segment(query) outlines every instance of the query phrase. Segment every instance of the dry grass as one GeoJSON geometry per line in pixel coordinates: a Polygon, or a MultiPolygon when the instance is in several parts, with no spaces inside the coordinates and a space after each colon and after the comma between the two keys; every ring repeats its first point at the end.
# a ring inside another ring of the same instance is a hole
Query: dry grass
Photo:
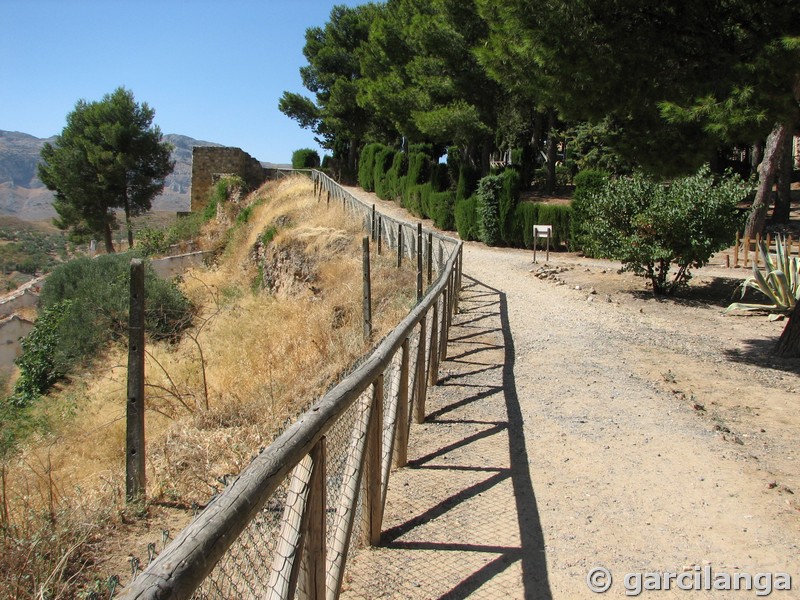
{"type": "MultiPolygon", "coordinates": [[[[199,309],[194,328],[177,344],[149,344],[147,364],[147,494],[150,501],[173,506],[203,505],[219,490],[226,475],[238,473],[281,429],[333,384],[352,363],[408,313],[415,296],[415,274],[408,269],[396,270],[392,258],[372,256],[374,340],[364,342],[361,331],[361,226],[339,208],[316,204],[309,179],[298,177],[267,184],[243,202],[253,204],[248,222],[229,231],[211,224],[202,241],[206,246],[218,246],[220,236],[231,236],[216,266],[187,272],[181,286],[199,309]],[[253,257],[280,257],[286,248],[288,259],[272,264],[288,270],[271,278],[278,282],[276,294],[267,293],[260,284],[265,277],[253,257]],[[309,276],[302,282],[291,276],[297,266],[309,276]],[[263,244],[265,230],[273,241],[263,244]]],[[[0,595],[25,598],[47,587],[54,597],[73,597],[77,586],[69,578],[86,581],[89,573],[107,576],[125,569],[128,553],[144,554],[141,548],[126,547],[142,536],[142,527],[159,531],[162,509],[151,505],[143,510],[148,519],[134,519],[122,502],[124,486],[124,446],[125,350],[117,347],[42,403],[41,414],[51,422],[51,435],[32,441],[22,454],[4,464],[3,495],[7,509],[0,595]],[[63,541],[48,562],[46,552],[13,541],[36,538],[35,529],[63,541]],[[42,573],[14,584],[12,574],[27,557],[27,570],[42,573]],[[34,569],[31,561],[38,556],[42,566],[34,569]]],[[[230,208],[233,218],[242,206],[230,208]]]]}

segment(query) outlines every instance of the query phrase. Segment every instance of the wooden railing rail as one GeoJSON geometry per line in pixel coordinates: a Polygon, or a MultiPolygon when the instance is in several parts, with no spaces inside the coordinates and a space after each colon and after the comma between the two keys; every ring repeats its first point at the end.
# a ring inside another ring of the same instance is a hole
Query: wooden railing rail
{"type": "Polygon", "coordinates": [[[122,593],[123,599],[250,598],[335,600],[340,594],[348,554],[360,544],[378,544],[392,464],[405,466],[411,418],[420,423],[424,418],[427,386],[438,381],[439,361],[445,358],[449,326],[457,305],[462,263],[462,242],[435,232],[425,232],[429,240],[437,239],[438,253],[431,243],[416,243],[415,226],[378,213],[318,171],[311,172],[318,199],[337,200],[364,219],[366,228],[401,257],[422,254],[438,275],[409,314],[376,347],[357,368],[337,384],[264,450],[206,507],[122,593]]]}

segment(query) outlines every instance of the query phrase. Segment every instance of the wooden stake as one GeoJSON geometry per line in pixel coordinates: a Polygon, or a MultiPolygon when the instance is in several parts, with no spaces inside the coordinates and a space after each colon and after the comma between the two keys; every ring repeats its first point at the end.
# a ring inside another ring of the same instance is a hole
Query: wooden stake
{"type": "Polygon", "coordinates": [[[401,268],[403,253],[403,243],[402,228],[402,224],[398,222],[397,253],[397,268],[401,268]]]}
{"type": "Polygon", "coordinates": [[[371,297],[371,282],[370,267],[369,244],[369,236],[364,236],[362,242],[362,260],[363,282],[363,336],[365,340],[369,340],[372,332],[371,297]]]}
{"type": "Polygon", "coordinates": [[[426,315],[423,316],[419,324],[420,329],[418,351],[416,363],[416,380],[417,388],[415,410],[415,423],[420,424],[424,422],[427,384],[426,377],[426,315]]]}
{"type": "Polygon", "coordinates": [[[368,545],[377,546],[380,542],[383,503],[381,485],[382,463],[383,400],[384,377],[381,373],[373,384],[373,392],[371,416],[367,433],[367,446],[365,455],[364,475],[365,479],[364,542],[368,545]]]}
{"type": "Polygon", "coordinates": [[[748,268],[749,255],[750,249],[750,239],[746,236],[744,239],[744,248],[743,246],[744,254],[744,268],[748,268]]]}
{"type": "Polygon", "coordinates": [[[421,223],[417,223],[417,240],[416,244],[417,260],[417,302],[421,301],[423,294],[423,262],[422,239],[422,227],[421,223]]]}
{"type": "Polygon", "coordinates": [[[395,466],[399,468],[406,466],[407,462],[407,454],[409,434],[409,359],[410,343],[407,337],[403,342],[401,352],[401,359],[397,414],[395,466]]]}
{"type": "Polygon", "coordinates": [[[144,421],[145,381],[145,310],[144,265],[141,259],[132,259],[130,266],[129,344],[126,422],[126,502],[136,502],[144,499],[146,487],[145,476],[145,425],[144,421]]]}

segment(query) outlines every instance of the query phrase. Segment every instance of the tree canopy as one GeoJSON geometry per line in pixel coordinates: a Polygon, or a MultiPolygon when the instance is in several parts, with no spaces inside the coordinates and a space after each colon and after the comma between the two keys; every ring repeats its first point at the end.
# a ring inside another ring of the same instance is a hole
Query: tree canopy
{"type": "Polygon", "coordinates": [[[800,3],[771,0],[700,0],[690,4],[676,0],[653,3],[625,0],[391,0],[355,8],[335,7],[326,26],[307,30],[305,52],[310,64],[301,70],[305,86],[317,95],[316,103],[298,94],[284,93],[281,110],[324,135],[328,149],[346,145],[351,155],[372,140],[400,147],[417,143],[430,143],[437,152],[453,145],[485,175],[489,169],[487,153],[521,149],[523,167],[546,163],[551,184],[555,174],[556,148],[569,130],[585,139],[571,148],[572,156],[584,150],[587,131],[591,133],[590,151],[596,156],[598,144],[611,148],[614,162],[623,173],[637,167],[663,179],[694,172],[706,162],[719,172],[740,148],[756,157],[766,148],[760,195],[769,194],[783,148],[800,122],[800,3]],[[774,142],[766,144],[770,131],[774,142]]]}
{"type": "Polygon", "coordinates": [[[174,165],[170,158],[171,146],[161,140],[161,130],[153,124],[154,112],[146,103],[136,103],[132,92],[121,87],[96,102],[78,101],[73,111],[67,115],[67,124],[53,144],[45,143],[41,153],[43,162],[39,165],[39,175],[44,184],[56,194],[54,206],[59,216],[55,223],[62,228],[86,229],[103,236],[107,252],[113,252],[112,229],[116,222],[114,209],[122,209],[125,215],[129,245],[133,244],[131,218],[151,209],[153,198],[163,190],[165,178],[172,172],[174,165]]]}

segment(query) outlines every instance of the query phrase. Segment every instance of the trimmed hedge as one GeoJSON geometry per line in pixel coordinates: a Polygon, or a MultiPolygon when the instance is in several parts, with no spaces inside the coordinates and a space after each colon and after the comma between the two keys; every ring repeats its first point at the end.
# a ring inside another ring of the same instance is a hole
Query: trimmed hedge
{"type": "Polygon", "coordinates": [[[453,230],[455,223],[455,196],[454,192],[448,191],[442,192],[433,192],[428,195],[428,199],[430,207],[430,218],[432,218],[436,227],[443,230],[453,230]]]}
{"type": "Polygon", "coordinates": [[[408,162],[407,155],[402,152],[395,152],[391,166],[387,172],[386,177],[386,192],[390,199],[395,200],[402,197],[406,184],[406,177],[408,166],[408,162]]]}
{"type": "MultiPolygon", "coordinates": [[[[536,202],[522,202],[515,208],[513,221],[511,246],[533,249],[533,225],[553,225],[552,237],[550,245],[551,249],[556,248],[569,243],[570,225],[572,213],[572,208],[568,205],[547,204],[536,202]]],[[[540,240],[540,247],[545,247],[546,241],[540,240]]]]}
{"type": "Polygon", "coordinates": [[[489,245],[505,244],[510,246],[533,248],[533,224],[549,224],[553,226],[552,248],[557,248],[568,243],[570,236],[571,206],[527,202],[518,203],[522,177],[516,169],[507,169],[498,175],[491,175],[477,181],[477,170],[467,165],[458,165],[459,178],[457,188],[453,190],[451,175],[455,161],[451,160],[450,164],[433,163],[429,154],[415,145],[407,154],[376,143],[365,146],[360,158],[359,183],[366,191],[374,191],[382,199],[399,200],[402,206],[416,216],[433,220],[436,227],[445,230],[456,230],[463,241],[479,240],[489,245]]]}
{"type": "Polygon", "coordinates": [[[374,172],[375,156],[377,152],[385,148],[385,146],[379,143],[372,143],[366,145],[363,149],[359,158],[358,181],[360,186],[366,191],[372,192],[375,188],[374,172]]]}
{"type": "Polygon", "coordinates": [[[299,149],[293,152],[292,157],[292,167],[295,169],[316,168],[320,166],[320,158],[318,152],[312,149],[304,148],[303,149],[299,149]]]}
{"type": "Polygon", "coordinates": [[[391,197],[392,187],[388,178],[387,174],[392,165],[396,151],[387,147],[383,147],[375,153],[373,172],[374,186],[374,191],[379,198],[386,200],[394,199],[391,197]]]}
{"type": "Polygon", "coordinates": [[[518,203],[521,180],[520,174],[515,169],[506,169],[501,175],[501,186],[499,201],[499,215],[502,241],[508,245],[513,245],[513,238],[514,216],[516,207],[518,203]]]}
{"type": "Polygon", "coordinates": [[[478,227],[477,208],[478,200],[476,196],[472,196],[468,198],[455,201],[454,217],[456,229],[461,239],[465,241],[469,241],[478,240],[478,227]]]}

